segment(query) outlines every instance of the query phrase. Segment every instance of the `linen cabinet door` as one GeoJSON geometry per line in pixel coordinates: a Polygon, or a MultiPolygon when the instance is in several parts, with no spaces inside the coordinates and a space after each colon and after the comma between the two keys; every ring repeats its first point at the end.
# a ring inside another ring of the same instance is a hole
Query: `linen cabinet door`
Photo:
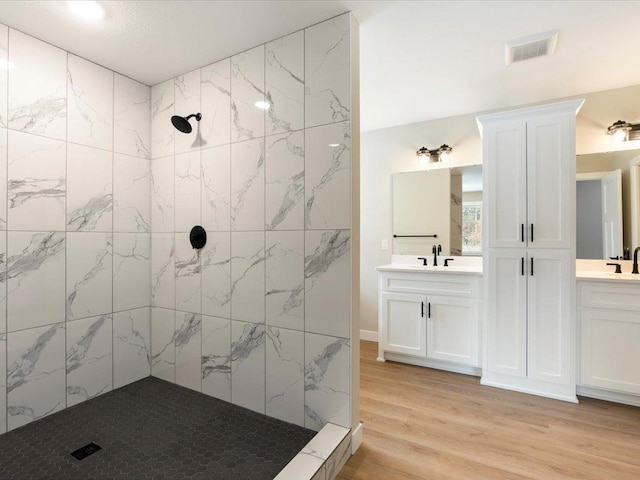
{"type": "Polygon", "coordinates": [[[572,256],[570,252],[554,250],[529,250],[528,297],[527,307],[528,311],[528,377],[534,379],[552,383],[567,385],[571,380],[571,329],[572,295],[571,283],[576,281],[571,276],[572,256]]]}
{"type": "Polygon", "coordinates": [[[526,171],[527,167],[526,150],[526,123],[523,121],[503,124],[494,124],[486,126],[484,132],[484,157],[483,170],[486,204],[484,208],[485,224],[488,228],[487,239],[489,248],[521,248],[526,245],[526,213],[527,190],[526,171]]]}
{"type": "Polygon", "coordinates": [[[565,113],[532,119],[527,122],[527,219],[526,233],[529,248],[572,248],[573,231],[575,227],[575,202],[576,192],[575,169],[575,150],[574,119],[565,113]]]}
{"type": "Polygon", "coordinates": [[[421,294],[382,292],[381,297],[381,330],[380,341],[385,352],[392,352],[426,358],[426,296],[421,294]]]}
{"type": "Polygon", "coordinates": [[[527,251],[523,249],[499,249],[488,251],[487,294],[487,314],[485,319],[487,334],[486,344],[487,348],[487,370],[492,373],[503,374],[519,377],[527,377],[527,333],[526,329],[527,301],[527,276],[526,259],[527,251]]]}

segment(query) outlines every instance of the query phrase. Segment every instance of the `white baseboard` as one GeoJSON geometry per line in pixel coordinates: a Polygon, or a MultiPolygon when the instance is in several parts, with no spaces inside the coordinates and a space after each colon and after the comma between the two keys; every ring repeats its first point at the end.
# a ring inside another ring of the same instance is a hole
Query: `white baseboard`
{"type": "Polygon", "coordinates": [[[582,386],[577,386],[577,394],[581,396],[618,403],[625,404],[633,406],[640,407],[640,396],[636,395],[617,392],[582,386]]]}
{"type": "Polygon", "coordinates": [[[376,331],[364,330],[360,330],[360,339],[363,340],[367,341],[378,342],[378,332],[376,331]]]}
{"type": "Polygon", "coordinates": [[[352,440],[351,447],[352,445],[351,454],[354,455],[361,445],[363,440],[363,424],[360,422],[357,427],[353,430],[352,435],[352,440]]]}

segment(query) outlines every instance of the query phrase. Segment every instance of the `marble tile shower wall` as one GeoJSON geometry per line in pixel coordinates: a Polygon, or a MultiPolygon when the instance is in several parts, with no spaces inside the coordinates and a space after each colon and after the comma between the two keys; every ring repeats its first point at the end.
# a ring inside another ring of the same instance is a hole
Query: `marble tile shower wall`
{"type": "Polygon", "coordinates": [[[350,16],[346,14],[249,50],[152,87],[152,192],[151,199],[152,311],[151,333],[152,375],[283,420],[318,430],[328,421],[350,427],[350,197],[351,193],[350,94],[350,16]],[[172,114],[183,115],[202,112],[202,119],[189,136],[175,131],[169,121],[172,114]],[[208,242],[200,252],[191,249],[187,234],[194,225],[201,225],[208,231],[208,242]],[[255,106],[266,101],[270,106],[266,111],[255,106]]]}
{"type": "Polygon", "coordinates": [[[0,29],[0,434],[150,374],[150,88],[1,24],[0,29]]]}

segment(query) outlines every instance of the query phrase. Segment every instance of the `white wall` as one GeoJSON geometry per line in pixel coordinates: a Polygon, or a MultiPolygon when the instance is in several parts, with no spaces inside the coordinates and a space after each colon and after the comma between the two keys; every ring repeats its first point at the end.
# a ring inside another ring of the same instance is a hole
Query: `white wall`
{"type": "MultiPolygon", "coordinates": [[[[414,151],[423,146],[434,148],[446,142],[454,148],[450,161],[446,166],[451,167],[478,164],[482,163],[482,145],[475,119],[477,115],[488,112],[478,112],[470,114],[365,132],[361,138],[361,303],[361,329],[377,331],[377,279],[375,267],[391,262],[392,249],[381,251],[381,239],[391,239],[391,173],[422,170],[414,151]]],[[[640,122],[640,85],[624,88],[575,96],[585,98],[586,102],[577,118],[577,154],[600,152],[616,149],[629,149],[640,148],[640,142],[631,142],[621,145],[614,144],[610,136],[606,135],[606,127],[619,119],[634,123],[640,122]]],[[[435,164],[427,168],[442,168],[444,164],[435,164]]],[[[563,100],[550,98],[549,102],[563,100]]]]}

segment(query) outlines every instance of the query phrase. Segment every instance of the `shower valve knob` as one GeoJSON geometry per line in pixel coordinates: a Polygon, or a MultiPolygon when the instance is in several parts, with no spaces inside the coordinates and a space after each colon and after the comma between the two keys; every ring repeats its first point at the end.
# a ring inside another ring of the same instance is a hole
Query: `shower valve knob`
{"type": "Polygon", "coordinates": [[[190,243],[194,249],[200,249],[204,247],[206,243],[207,237],[206,232],[203,227],[199,226],[195,226],[191,229],[190,236],[190,243]]]}

